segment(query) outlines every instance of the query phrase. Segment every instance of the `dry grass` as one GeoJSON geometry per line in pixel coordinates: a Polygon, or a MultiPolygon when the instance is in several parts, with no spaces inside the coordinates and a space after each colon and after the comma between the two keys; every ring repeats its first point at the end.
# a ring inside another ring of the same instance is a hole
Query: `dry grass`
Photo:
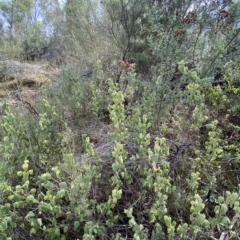
{"type": "Polygon", "coordinates": [[[1,73],[0,86],[0,97],[4,97],[6,96],[13,91],[17,91],[22,92],[26,91],[26,89],[35,89],[39,87],[43,84],[50,79],[52,71],[51,70],[45,68],[47,67],[43,64],[35,64],[23,63],[15,61],[6,61],[2,63],[1,62],[0,68],[1,70],[0,75],[1,73]]]}

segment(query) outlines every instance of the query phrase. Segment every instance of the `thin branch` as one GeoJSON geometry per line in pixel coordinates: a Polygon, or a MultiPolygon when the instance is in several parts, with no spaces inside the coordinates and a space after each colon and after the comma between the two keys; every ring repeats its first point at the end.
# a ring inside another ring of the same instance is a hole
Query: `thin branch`
{"type": "MultiPolygon", "coordinates": [[[[221,55],[222,51],[219,51],[212,61],[205,73],[204,75],[206,75],[212,68],[212,67],[219,56],[221,55]]],[[[238,28],[236,33],[229,41],[224,48],[225,49],[230,45],[233,40],[237,37],[240,32],[240,28],[238,28]]]]}

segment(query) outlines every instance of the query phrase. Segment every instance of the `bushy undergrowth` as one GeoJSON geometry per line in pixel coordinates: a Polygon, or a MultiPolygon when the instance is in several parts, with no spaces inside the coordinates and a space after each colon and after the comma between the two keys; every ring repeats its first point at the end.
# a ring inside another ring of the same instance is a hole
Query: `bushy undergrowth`
{"type": "Polygon", "coordinates": [[[3,109],[1,118],[0,167],[1,174],[0,183],[0,239],[197,239],[222,238],[226,235],[229,240],[239,238],[240,198],[239,167],[240,163],[239,136],[240,123],[236,120],[239,112],[238,102],[240,93],[238,82],[239,70],[236,64],[230,63],[225,66],[226,86],[213,86],[205,79],[200,79],[196,72],[188,70],[182,61],[179,65],[179,71],[190,80],[184,91],[174,94],[175,89],[166,90],[165,85],[161,85],[161,76],[156,78],[154,85],[140,85],[141,77],[132,71],[126,72],[124,77],[128,82],[124,90],[111,79],[107,79],[98,62],[95,72],[87,78],[79,73],[66,68],[62,72],[57,87],[52,95],[48,93],[33,113],[23,109],[14,109],[7,105],[3,109]],[[95,141],[87,134],[90,124],[96,126],[102,121],[109,125],[107,153],[103,157],[97,150],[95,141]],[[81,130],[71,134],[68,131],[70,127],[75,130],[81,130]]]}

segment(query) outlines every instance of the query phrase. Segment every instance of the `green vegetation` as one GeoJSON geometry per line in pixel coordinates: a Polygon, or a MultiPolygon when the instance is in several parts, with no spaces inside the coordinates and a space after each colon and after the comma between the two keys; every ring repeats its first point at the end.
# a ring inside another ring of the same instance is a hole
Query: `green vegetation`
{"type": "Polygon", "coordinates": [[[4,92],[0,107],[0,239],[117,239],[154,239],[192,239],[234,240],[240,237],[240,91],[239,17],[240,13],[240,1],[179,1],[122,0],[86,1],[67,0],[64,6],[55,1],[42,0],[26,1],[0,1],[2,20],[0,43],[0,92],[4,92]],[[43,66],[47,80],[38,85],[25,86],[14,71],[6,67],[6,60],[29,66],[43,66]],[[34,87],[35,96],[30,98],[28,89],[34,87]],[[55,73],[47,76],[48,69],[55,73]]]}

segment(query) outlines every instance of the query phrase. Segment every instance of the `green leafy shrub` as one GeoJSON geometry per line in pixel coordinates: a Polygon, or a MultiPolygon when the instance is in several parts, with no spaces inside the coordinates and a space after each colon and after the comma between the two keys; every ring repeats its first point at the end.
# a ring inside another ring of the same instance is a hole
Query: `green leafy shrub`
{"type": "Polygon", "coordinates": [[[55,107],[50,105],[46,100],[43,100],[42,109],[41,108],[42,113],[36,111],[32,113],[26,112],[24,108],[18,110],[23,112],[21,113],[9,107],[6,108],[2,117],[1,130],[3,137],[0,144],[1,154],[1,162],[8,165],[8,168],[5,174],[7,174],[7,178],[11,178],[14,171],[18,169],[24,159],[29,159],[31,168],[35,171],[40,173],[45,171],[53,166],[62,159],[62,154],[67,147],[64,146],[64,138],[62,134],[66,126],[62,120],[61,116],[56,113],[55,107]],[[51,161],[49,161],[47,157],[51,155],[51,161]]]}
{"type": "MultiPolygon", "coordinates": [[[[190,116],[188,134],[194,134],[192,148],[188,145],[178,146],[178,150],[174,151],[171,145],[172,140],[167,138],[169,132],[163,129],[159,134],[153,132],[155,120],[149,120],[139,104],[130,115],[124,105],[125,95],[119,90],[119,86],[109,79],[108,84],[108,96],[110,104],[108,108],[111,125],[109,136],[110,149],[108,158],[103,158],[95,151],[95,147],[88,136],[83,134],[82,143],[83,151],[78,162],[74,157],[72,148],[62,146],[63,139],[60,131],[65,127],[55,108],[46,101],[38,111],[46,112],[36,119],[30,114],[28,126],[25,118],[16,118],[17,114],[7,109],[2,118],[2,130],[8,138],[1,142],[3,161],[12,167],[9,183],[3,178],[0,186],[2,191],[1,198],[0,217],[1,221],[0,230],[1,237],[16,239],[17,234],[23,237],[47,239],[103,239],[107,238],[120,239],[128,238],[141,239],[203,239],[220,236],[224,234],[234,237],[238,235],[239,199],[239,188],[225,170],[225,165],[235,154],[229,155],[228,143],[224,139],[218,123],[209,112],[205,99],[204,90],[198,76],[186,71],[186,75],[194,76],[186,91],[186,101],[187,116],[190,116]],[[37,151],[27,151],[16,159],[16,153],[22,153],[26,148],[28,142],[35,143],[30,136],[34,136],[38,140],[37,151]],[[41,171],[37,166],[33,156],[40,158],[40,154],[44,154],[46,161],[41,161],[41,171]],[[34,133],[30,123],[34,124],[35,135],[28,135],[24,138],[27,126],[28,132],[34,133]],[[205,127],[205,135],[200,131],[205,127]],[[232,186],[226,186],[227,177],[228,183],[232,186]]],[[[176,112],[175,120],[179,127],[183,129],[186,118],[186,113],[176,112]]],[[[6,168],[2,167],[3,171],[6,177],[6,168]]]]}
{"type": "MultiPolygon", "coordinates": [[[[5,239],[106,239],[233,239],[239,238],[240,194],[239,170],[240,158],[239,131],[239,58],[232,49],[237,49],[239,28],[236,23],[238,3],[222,3],[196,4],[196,9],[191,10],[191,1],[171,1],[150,5],[146,2],[133,1],[126,5],[124,1],[105,1],[98,6],[91,1],[77,5],[69,1],[65,8],[67,32],[71,35],[71,45],[66,40],[66,46],[74,56],[66,56],[69,62],[53,80],[46,95],[43,88],[43,101],[35,107],[19,106],[15,109],[5,105],[0,118],[1,123],[0,134],[0,238],[5,239]],[[136,69],[120,69],[116,62],[121,59],[136,63],[136,69]],[[220,80],[215,81],[216,73],[220,68],[220,80]],[[102,7],[102,16],[93,11],[102,7]],[[228,11],[228,16],[222,17],[223,11],[228,11]]],[[[46,41],[38,42],[37,33],[29,28],[30,49],[42,48],[46,41]]]]}
{"type": "MultiPolygon", "coordinates": [[[[76,179],[72,182],[63,182],[63,175],[57,167],[52,168],[52,171],[44,173],[38,177],[36,188],[32,188],[32,176],[36,174],[31,170],[28,169],[29,165],[29,161],[25,160],[21,171],[17,171],[17,175],[22,178],[22,183],[13,188],[9,187],[3,188],[4,199],[1,206],[0,215],[1,220],[0,235],[3,238],[10,237],[10,239],[15,239],[19,237],[23,237],[49,239],[75,239],[76,236],[82,236],[85,230],[90,223],[90,232],[97,233],[101,232],[102,229],[94,230],[94,226],[97,228],[96,225],[91,226],[91,221],[87,221],[92,218],[93,211],[91,209],[90,202],[86,202],[88,194],[85,193],[91,189],[85,185],[82,190],[81,187],[76,185],[76,179]],[[81,194],[81,190],[83,194],[78,196],[73,194],[81,194]],[[88,208],[86,204],[90,204],[88,208]]],[[[79,183],[83,183],[85,178],[81,173],[78,178],[79,183]],[[84,178],[80,181],[81,177],[84,178]]],[[[71,156],[69,156],[70,161],[72,161],[71,156]]]]}

